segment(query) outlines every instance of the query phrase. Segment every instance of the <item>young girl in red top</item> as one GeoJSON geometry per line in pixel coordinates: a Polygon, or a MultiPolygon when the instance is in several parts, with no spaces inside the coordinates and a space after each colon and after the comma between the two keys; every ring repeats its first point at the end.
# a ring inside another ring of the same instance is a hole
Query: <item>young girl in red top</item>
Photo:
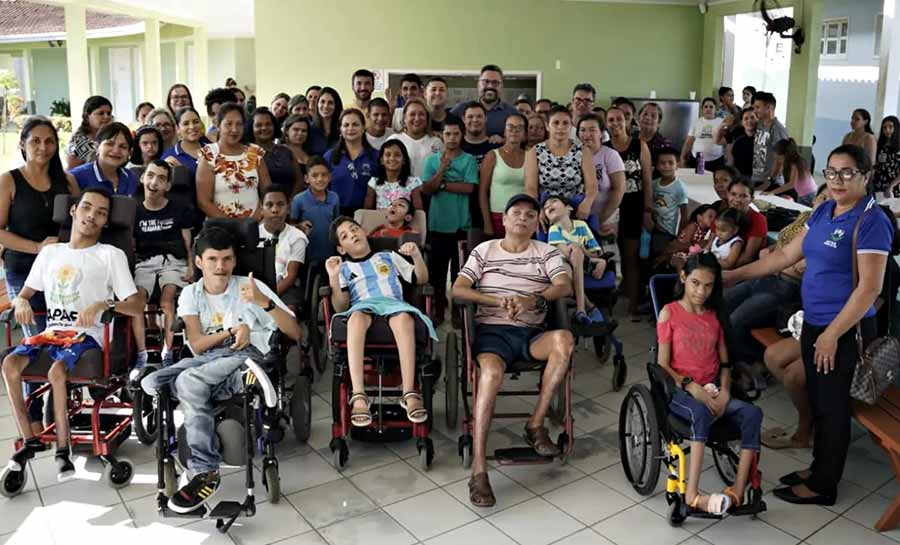
{"type": "Polygon", "coordinates": [[[657,328],[659,365],[670,374],[678,387],[671,401],[670,411],[691,424],[689,472],[687,482],[686,501],[691,508],[721,515],[741,503],[748,480],[753,458],[760,448],[760,435],[762,412],[758,407],[730,396],[731,377],[724,325],[728,323],[723,303],[721,269],[717,259],[712,254],[699,254],[689,258],[681,272],[674,302],[667,304],[659,314],[657,328]],[[733,420],[741,428],[741,453],[735,484],[720,493],[700,496],[698,488],[703,464],[703,455],[710,428],[719,417],[733,420]]]}

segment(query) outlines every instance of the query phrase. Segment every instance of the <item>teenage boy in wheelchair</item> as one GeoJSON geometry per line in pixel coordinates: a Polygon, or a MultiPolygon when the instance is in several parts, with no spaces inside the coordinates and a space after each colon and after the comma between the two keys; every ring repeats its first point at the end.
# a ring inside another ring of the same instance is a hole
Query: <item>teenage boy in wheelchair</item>
{"type": "Polygon", "coordinates": [[[60,483],[73,477],[75,469],[70,457],[69,438],[67,376],[75,368],[83,354],[91,350],[101,350],[102,329],[100,319],[104,312],[111,311],[137,318],[142,317],[145,300],[136,289],[125,253],[119,248],[98,242],[109,218],[112,201],[109,192],[102,188],[85,189],[70,212],[73,219],[70,242],[46,245],[38,255],[20,293],[12,302],[17,323],[29,325],[34,324],[34,316],[29,300],[38,291],[44,292],[47,305],[47,329],[17,347],[4,359],[2,369],[12,409],[25,443],[11,458],[8,467],[11,471],[24,471],[27,461],[46,448],[32,431],[20,384],[24,369],[46,352],[53,362],[47,374],[52,389],[57,438],[56,464],[60,483]]]}
{"type": "Polygon", "coordinates": [[[201,280],[184,288],[178,301],[178,314],[184,321],[187,341],[194,357],[185,359],[146,376],[141,383],[143,391],[155,396],[161,387],[171,385],[183,411],[186,437],[191,453],[189,468],[194,475],[191,481],[170,498],[168,506],[174,512],[184,514],[196,510],[209,500],[221,483],[218,470],[222,460],[216,432],[213,402],[241,391],[241,369],[245,364],[264,388],[272,391],[271,382],[258,364],[269,350],[270,337],[277,329],[296,342],[302,334],[294,316],[270,289],[252,277],[232,276],[236,263],[235,244],[230,234],[222,228],[208,227],[201,232],[194,244],[195,265],[203,272],[201,280]]]}

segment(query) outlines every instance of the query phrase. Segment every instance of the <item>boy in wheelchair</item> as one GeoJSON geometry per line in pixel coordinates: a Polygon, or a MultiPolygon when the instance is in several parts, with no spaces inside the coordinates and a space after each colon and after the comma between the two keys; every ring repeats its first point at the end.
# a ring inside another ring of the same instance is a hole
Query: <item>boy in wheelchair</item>
{"type": "Polygon", "coordinates": [[[756,406],[730,396],[731,374],[724,326],[727,322],[722,295],[721,268],[712,254],[701,254],[690,257],[681,272],[675,300],[664,307],[659,314],[657,326],[659,366],[671,376],[677,386],[668,409],[690,424],[691,452],[685,499],[689,508],[715,515],[720,515],[741,506],[755,456],[759,452],[762,411],[756,406]],[[721,493],[704,496],[698,492],[705,445],[712,425],[719,417],[735,421],[741,429],[741,448],[735,482],[721,493]]]}
{"type": "Polygon", "coordinates": [[[222,228],[210,227],[199,233],[194,245],[195,264],[203,273],[201,280],[186,287],[178,299],[178,314],[184,321],[187,341],[194,357],[185,359],[146,376],[141,383],[143,391],[156,396],[160,388],[171,384],[184,414],[184,425],[191,456],[188,465],[194,476],[190,482],[170,498],[168,506],[174,512],[184,514],[199,509],[216,491],[220,482],[218,470],[222,459],[215,429],[213,401],[229,398],[242,390],[240,369],[246,364],[266,394],[274,396],[274,390],[266,374],[258,364],[269,350],[269,339],[277,329],[294,341],[299,340],[301,333],[294,316],[270,289],[252,277],[233,276],[236,259],[234,242],[230,234],[222,228]]]}
{"type": "Polygon", "coordinates": [[[11,471],[22,471],[30,458],[46,448],[32,430],[19,383],[26,367],[45,353],[53,362],[47,374],[52,389],[57,438],[56,460],[60,482],[73,478],[75,469],[70,457],[69,438],[67,376],[78,364],[82,356],[92,350],[101,350],[102,329],[100,318],[104,312],[113,311],[136,318],[141,316],[145,302],[135,288],[125,253],[119,248],[98,242],[110,214],[111,196],[104,188],[88,188],[69,212],[73,218],[70,242],[46,245],[38,255],[20,293],[12,302],[17,323],[34,325],[34,316],[29,300],[37,291],[44,291],[47,307],[47,330],[27,339],[4,359],[2,369],[13,412],[25,443],[11,458],[8,467],[11,471]]]}
{"type": "Polygon", "coordinates": [[[415,208],[411,200],[405,197],[399,197],[393,200],[388,208],[387,217],[387,223],[377,226],[368,236],[375,238],[400,238],[406,233],[410,233],[414,232],[411,224],[415,214],[415,208]]]}
{"type": "Polygon", "coordinates": [[[421,285],[428,283],[428,270],[417,245],[412,242],[404,243],[397,252],[372,252],[364,229],[350,217],[339,217],[331,225],[332,240],[344,260],[339,256],[331,256],[325,264],[332,293],[332,303],[339,316],[349,316],[347,324],[347,353],[352,391],[349,402],[352,407],[350,421],[356,427],[366,427],[372,423],[369,399],[365,392],[364,371],[364,349],[366,333],[376,317],[385,317],[394,335],[399,355],[403,393],[400,404],[411,422],[424,423],[428,417],[421,394],[415,391],[415,329],[413,320],[417,318],[426,325],[432,339],[438,340],[431,320],[418,309],[404,301],[401,279],[421,285]],[[414,264],[409,263],[403,256],[411,258],[414,264]]]}

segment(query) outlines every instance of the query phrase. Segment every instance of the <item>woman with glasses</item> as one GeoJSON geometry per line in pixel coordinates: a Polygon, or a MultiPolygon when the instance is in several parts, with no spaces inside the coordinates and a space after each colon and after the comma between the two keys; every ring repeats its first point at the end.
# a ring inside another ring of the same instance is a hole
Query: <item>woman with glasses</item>
{"type": "Polygon", "coordinates": [[[166,108],[158,108],[149,113],[147,117],[147,124],[154,127],[162,134],[163,140],[163,145],[162,149],[168,149],[173,147],[177,141],[177,134],[176,129],[177,125],[173,114],[166,108]]]}
{"type": "Polygon", "coordinates": [[[167,94],[166,106],[171,114],[175,115],[182,109],[188,107],[194,108],[192,96],[188,87],[183,84],[177,83],[171,86],[167,94]]]}
{"type": "Polygon", "coordinates": [[[506,120],[503,146],[493,150],[485,155],[480,171],[479,200],[485,234],[498,237],[504,237],[503,214],[507,203],[512,196],[523,193],[525,185],[525,174],[524,170],[526,139],[528,131],[528,123],[524,115],[517,113],[508,115],[506,120]]]}
{"type": "Polygon", "coordinates": [[[884,276],[894,234],[894,222],[876,203],[867,190],[872,165],[869,155],[856,145],[842,145],[830,153],[824,173],[832,200],[825,202],[812,213],[804,229],[786,246],[770,253],[763,259],[723,275],[726,286],[775,273],[806,258],[806,267],[801,285],[804,319],[800,342],[814,427],[813,458],[810,468],[785,475],[780,480],[784,486],[773,491],[777,497],[791,503],[833,506],[837,499],[837,488],[842,476],[851,437],[850,387],[859,356],[855,325],[860,324],[863,346],[876,335],[874,302],[882,290],[884,276]],[[858,266],[858,282],[851,269],[854,259],[858,266]],[[854,232],[858,228],[855,256],[852,250],[854,232]]]}
{"type": "Polygon", "coordinates": [[[365,116],[359,109],[349,108],[342,112],[339,119],[340,136],[335,146],[326,153],[324,157],[331,170],[331,190],[339,195],[341,214],[352,217],[355,210],[364,207],[369,181],[378,171],[379,158],[378,153],[369,143],[365,136],[365,116]]]}

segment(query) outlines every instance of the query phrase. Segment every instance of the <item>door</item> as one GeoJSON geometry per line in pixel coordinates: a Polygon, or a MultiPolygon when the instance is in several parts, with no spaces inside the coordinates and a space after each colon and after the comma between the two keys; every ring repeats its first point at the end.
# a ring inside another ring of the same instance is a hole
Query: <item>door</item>
{"type": "Polygon", "coordinates": [[[130,119],[135,106],[134,100],[133,83],[134,70],[133,63],[132,48],[109,48],[109,69],[111,94],[110,98],[113,104],[113,111],[117,118],[124,121],[130,119]]]}

